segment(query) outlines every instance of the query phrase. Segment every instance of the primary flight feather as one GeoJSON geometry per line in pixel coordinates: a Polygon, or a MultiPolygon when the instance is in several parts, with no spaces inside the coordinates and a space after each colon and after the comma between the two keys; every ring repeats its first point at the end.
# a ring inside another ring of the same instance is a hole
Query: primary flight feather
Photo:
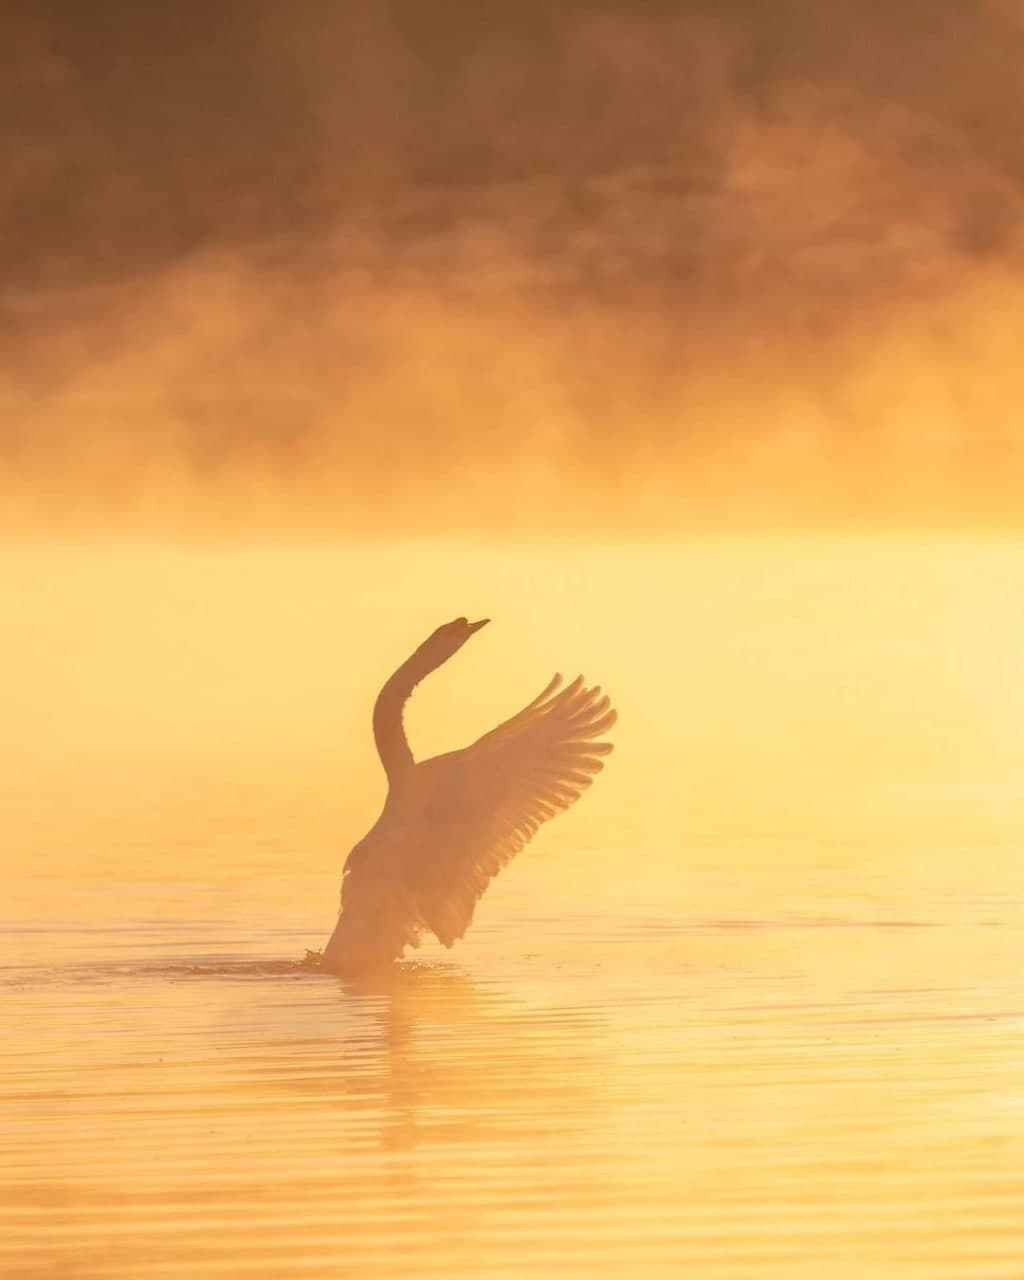
{"type": "Polygon", "coordinates": [[[401,714],[416,684],[455,654],[488,620],[472,623],[461,617],[438,628],[384,684],[373,710],[374,739],[388,780],[388,795],[379,820],[351,852],[344,867],[340,916],[321,958],[323,966],[339,974],[385,966],[430,931],[448,948],[468,930],[477,902],[495,875],[532,837],[540,825],[573,803],[601,769],[612,744],[598,739],[615,723],[616,713],[599,687],[586,687],[581,676],[564,687],[558,674],[528,706],[468,747],[416,763],[407,741],[401,714]]]}

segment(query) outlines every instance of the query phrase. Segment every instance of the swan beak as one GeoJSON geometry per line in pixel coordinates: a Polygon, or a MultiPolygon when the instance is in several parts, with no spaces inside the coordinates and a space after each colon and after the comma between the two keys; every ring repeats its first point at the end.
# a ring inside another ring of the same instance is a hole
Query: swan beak
{"type": "Polygon", "coordinates": [[[471,635],[488,624],[491,619],[485,619],[469,624],[468,630],[471,635]]]}

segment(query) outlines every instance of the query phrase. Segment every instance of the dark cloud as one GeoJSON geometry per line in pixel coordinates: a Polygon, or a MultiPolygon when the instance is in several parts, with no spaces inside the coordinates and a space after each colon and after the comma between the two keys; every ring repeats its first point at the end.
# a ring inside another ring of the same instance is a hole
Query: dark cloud
{"type": "Polygon", "coordinates": [[[680,0],[676,3],[256,0],[154,5],[69,3],[7,5],[0,34],[0,145],[3,149],[0,303],[2,485],[22,519],[51,519],[57,507],[118,522],[173,510],[195,519],[418,527],[596,522],[628,527],[706,519],[950,517],[1012,509],[1024,460],[1007,408],[1019,391],[1010,335],[1016,328],[1024,165],[1015,132],[1024,98],[1024,17],[1013,2],[838,0],[680,0]]]}

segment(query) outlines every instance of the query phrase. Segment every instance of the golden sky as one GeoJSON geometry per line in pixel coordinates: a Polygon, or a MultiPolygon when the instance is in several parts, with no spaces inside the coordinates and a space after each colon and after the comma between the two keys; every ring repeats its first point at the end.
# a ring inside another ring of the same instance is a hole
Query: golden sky
{"type": "Polygon", "coordinates": [[[161,5],[64,2],[5,5],[0,41],[4,235],[0,240],[0,492],[3,527],[394,532],[663,532],[680,528],[850,522],[901,526],[1016,523],[1024,484],[1018,335],[1024,297],[1020,226],[1024,169],[1017,137],[1024,90],[1024,6],[1014,0],[705,0],[584,2],[239,0],[161,5]]]}

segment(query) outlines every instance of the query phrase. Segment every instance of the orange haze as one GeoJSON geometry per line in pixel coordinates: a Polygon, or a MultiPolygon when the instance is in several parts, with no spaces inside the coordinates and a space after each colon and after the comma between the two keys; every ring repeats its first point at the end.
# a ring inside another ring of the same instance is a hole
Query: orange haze
{"type": "Polygon", "coordinates": [[[433,6],[255,2],[207,9],[62,5],[13,7],[3,19],[7,236],[0,251],[0,522],[5,529],[318,532],[644,532],[773,524],[1004,525],[1018,522],[1024,461],[1014,407],[1023,400],[1017,343],[1022,307],[1020,116],[1024,34],[1019,7],[1002,1],[814,4],[803,0],[490,6],[448,0],[433,6]]]}

